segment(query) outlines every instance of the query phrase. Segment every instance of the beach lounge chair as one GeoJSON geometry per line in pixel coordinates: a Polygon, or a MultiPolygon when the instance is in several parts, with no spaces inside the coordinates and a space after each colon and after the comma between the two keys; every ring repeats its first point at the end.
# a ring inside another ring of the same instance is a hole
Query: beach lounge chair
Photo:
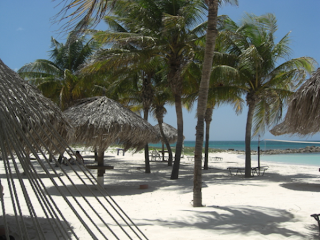
{"type": "MultiPolygon", "coordinates": [[[[251,170],[252,176],[263,176],[265,172],[269,167],[267,166],[262,166],[258,167],[252,167],[251,170]]],[[[233,175],[244,174],[245,170],[245,168],[243,167],[228,167],[227,170],[229,170],[230,175],[233,175]]]]}
{"type": "Polygon", "coordinates": [[[149,160],[153,161],[157,161],[157,160],[161,161],[162,160],[161,157],[160,153],[156,150],[153,150],[151,153],[151,159],[149,160]]]}
{"type": "Polygon", "coordinates": [[[229,167],[226,169],[230,171],[229,172],[231,176],[234,175],[238,175],[238,172],[239,174],[244,173],[245,169],[246,168],[234,167],[229,167]]]}
{"type": "Polygon", "coordinates": [[[265,172],[269,167],[267,166],[262,166],[258,167],[255,167],[251,168],[253,177],[255,173],[257,176],[261,176],[259,175],[263,176],[265,172]]]}
{"type": "Polygon", "coordinates": [[[187,156],[187,158],[189,161],[193,161],[194,160],[194,156],[193,155],[191,156],[187,156]]]}

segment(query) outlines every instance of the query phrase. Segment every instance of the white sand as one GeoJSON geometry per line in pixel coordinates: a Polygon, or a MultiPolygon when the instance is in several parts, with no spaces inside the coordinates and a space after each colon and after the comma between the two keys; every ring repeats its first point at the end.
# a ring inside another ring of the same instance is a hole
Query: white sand
{"type": "MultiPolygon", "coordinates": [[[[230,176],[226,168],[232,166],[244,166],[243,156],[225,153],[210,154],[210,156],[222,157],[223,161],[211,161],[209,165],[210,169],[203,172],[203,201],[204,207],[198,208],[192,207],[193,189],[193,163],[185,158],[181,160],[179,180],[170,180],[171,169],[166,162],[151,162],[151,174],[144,174],[144,153],[133,154],[128,152],[123,156],[117,156],[115,149],[106,153],[109,163],[114,166],[114,170],[107,170],[105,177],[105,188],[119,205],[150,240],[192,240],[199,239],[203,240],[222,239],[313,239],[318,237],[318,227],[316,221],[309,215],[320,212],[319,202],[320,196],[320,182],[318,168],[314,166],[288,165],[269,163],[260,163],[269,167],[264,176],[258,176],[248,179],[241,176],[230,176]],[[148,189],[138,189],[141,184],[148,184],[148,189]]],[[[56,202],[64,213],[68,211],[68,207],[57,193],[52,190],[56,202]]],[[[83,228],[68,218],[77,233],[82,236],[83,228]]],[[[4,198],[5,203],[11,199],[6,192],[7,187],[4,182],[5,193],[4,198]]],[[[70,171],[68,176],[78,181],[74,173],[70,171]]],[[[6,213],[10,214],[11,209],[6,207],[6,213]]],[[[44,178],[47,184],[51,184],[48,178],[44,178]]],[[[4,170],[1,165],[0,171],[4,170]]],[[[95,170],[91,170],[96,175],[95,170]]],[[[91,239],[86,237],[81,239],[91,239]]]]}

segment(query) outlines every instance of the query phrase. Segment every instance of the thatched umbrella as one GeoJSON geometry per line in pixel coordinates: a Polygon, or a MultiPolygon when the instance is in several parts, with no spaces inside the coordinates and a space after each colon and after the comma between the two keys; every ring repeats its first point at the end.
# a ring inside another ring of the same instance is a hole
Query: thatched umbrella
{"type": "MultiPolygon", "coordinates": [[[[34,147],[45,146],[47,150],[57,151],[57,145],[61,145],[61,140],[59,141],[56,136],[58,132],[65,139],[71,128],[69,123],[60,110],[53,102],[42,95],[40,91],[22,79],[21,79],[19,75],[4,64],[0,58],[0,122],[2,130],[2,133],[8,134],[8,129],[14,135],[14,139],[18,141],[20,145],[29,151],[34,147]],[[51,129],[58,131],[56,132],[51,129]]],[[[10,147],[8,141],[5,141],[5,146],[10,149],[12,149],[14,144],[12,139],[10,147]]],[[[58,149],[64,148],[62,145],[58,149]]]]}
{"type": "Polygon", "coordinates": [[[92,147],[97,150],[98,158],[98,181],[103,185],[103,176],[104,172],[103,167],[104,161],[104,151],[112,144],[119,144],[123,145],[125,150],[131,148],[141,149],[149,142],[158,142],[160,138],[158,134],[150,124],[135,113],[126,108],[117,102],[106,97],[93,97],[80,100],[74,105],[64,111],[64,113],[73,125],[75,128],[75,134],[70,140],[70,142],[83,144],[88,147],[92,147]]]}
{"type": "Polygon", "coordinates": [[[172,156],[172,152],[170,146],[170,144],[174,143],[177,141],[178,135],[177,129],[170,125],[166,123],[162,123],[162,128],[164,136],[164,137],[162,136],[159,124],[155,125],[154,127],[158,133],[161,137],[162,149],[162,158],[164,161],[164,144],[165,144],[168,150],[169,156],[169,160],[168,165],[171,166],[172,156]]]}
{"type": "Polygon", "coordinates": [[[312,135],[320,131],[320,68],[318,68],[316,72],[291,96],[289,101],[288,108],[284,121],[278,125],[277,125],[270,131],[273,135],[292,134],[297,134],[303,136],[308,135],[312,135]]]}
{"type": "MultiPolygon", "coordinates": [[[[178,135],[177,130],[177,129],[170,125],[166,123],[162,123],[162,126],[164,134],[166,138],[170,144],[175,143],[177,140],[178,135]]],[[[161,136],[161,134],[159,124],[158,124],[154,126],[154,127],[161,136]]],[[[165,139],[161,138],[161,142],[162,141],[165,139]]]]}

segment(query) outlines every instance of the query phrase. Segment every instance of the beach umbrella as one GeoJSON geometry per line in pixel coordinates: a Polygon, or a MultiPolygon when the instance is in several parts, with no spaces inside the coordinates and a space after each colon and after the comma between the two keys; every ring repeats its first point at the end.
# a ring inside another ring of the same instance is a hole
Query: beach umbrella
{"type": "Polygon", "coordinates": [[[68,133],[71,131],[71,126],[58,107],[49,99],[43,96],[40,91],[22,79],[19,75],[4,64],[0,59],[0,125],[1,132],[0,136],[2,140],[7,139],[7,141],[4,141],[2,146],[11,150],[14,148],[22,147],[29,152],[34,148],[45,146],[47,150],[54,151],[64,148],[66,146],[61,146],[61,140],[57,140],[56,134],[58,134],[63,138],[67,138],[68,133]]]}
{"type": "MultiPolygon", "coordinates": [[[[177,129],[170,125],[166,123],[162,123],[162,127],[164,134],[166,138],[170,144],[175,143],[177,141],[178,135],[177,129]]],[[[160,136],[162,135],[161,134],[159,124],[158,124],[154,126],[154,127],[160,136]]],[[[161,137],[161,141],[164,142],[164,139],[161,137]]]]}
{"type": "Polygon", "coordinates": [[[316,72],[304,83],[301,86],[289,99],[288,108],[285,118],[283,122],[277,125],[272,129],[270,131],[273,135],[296,134],[303,136],[308,135],[312,135],[320,131],[320,68],[318,68],[316,72]]]}
{"type": "Polygon", "coordinates": [[[112,144],[120,144],[124,146],[124,150],[131,148],[139,150],[143,148],[149,142],[155,143],[159,141],[160,137],[151,124],[150,124],[135,113],[126,108],[119,103],[106,97],[93,97],[80,100],[74,105],[64,111],[65,116],[67,117],[74,127],[75,132],[73,136],[71,136],[70,142],[83,144],[88,147],[92,147],[97,150],[98,156],[98,181],[103,185],[104,163],[104,151],[112,144]]]}
{"type": "MultiPolygon", "coordinates": [[[[177,129],[170,125],[166,123],[162,123],[162,127],[164,135],[166,139],[164,139],[161,135],[161,133],[159,124],[155,125],[154,127],[158,133],[161,137],[162,149],[162,160],[164,160],[164,144],[166,143],[168,149],[169,157],[169,161],[172,160],[172,154],[171,149],[169,144],[175,143],[176,142],[178,137],[178,133],[177,129]],[[165,140],[169,141],[167,142],[167,144],[165,140]]],[[[171,165],[171,163],[168,164],[171,165]]]]}

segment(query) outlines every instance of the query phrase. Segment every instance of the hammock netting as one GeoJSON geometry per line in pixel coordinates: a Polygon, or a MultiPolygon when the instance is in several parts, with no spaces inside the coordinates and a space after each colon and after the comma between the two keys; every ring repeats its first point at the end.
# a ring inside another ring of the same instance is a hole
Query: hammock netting
{"type": "Polygon", "coordinates": [[[71,157],[74,153],[65,140],[67,135],[71,130],[60,112],[31,86],[21,79],[15,72],[10,69],[0,60],[0,148],[1,152],[0,169],[1,174],[0,182],[5,192],[1,196],[2,219],[0,223],[5,229],[7,240],[11,234],[16,239],[128,239],[148,239],[143,233],[126,214],[85,166],[77,163],[73,166],[67,161],[68,167],[60,165],[59,156],[63,152],[71,157]]]}

